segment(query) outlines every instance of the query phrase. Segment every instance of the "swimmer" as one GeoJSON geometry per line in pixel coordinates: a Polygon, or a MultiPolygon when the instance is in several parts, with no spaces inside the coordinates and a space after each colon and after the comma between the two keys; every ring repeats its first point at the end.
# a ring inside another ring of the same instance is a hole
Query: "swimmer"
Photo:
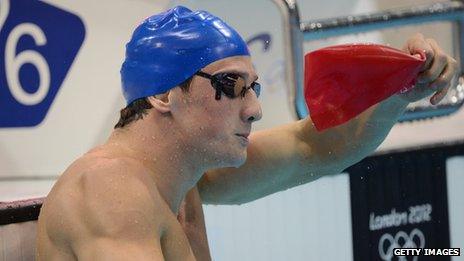
{"type": "Polygon", "coordinates": [[[408,104],[434,94],[430,101],[435,105],[446,95],[452,78],[457,74],[457,62],[442,51],[435,41],[418,34],[408,40],[404,50],[412,55],[425,51],[427,60],[416,87],[409,93],[395,95],[364,112],[347,123],[318,133],[309,118],[267,130],[250,133],[253,123],[263,117],[259,101],[260,87],[246,44],[236,31],[214,15],[204,11],[194,12],[180,6],[148,18],[138,26],[126,48],[126,57],[121,70],[123,92],[128,106],[121,111],[121,117],[106,143],[91,150],[71,164],[60,177],[45,200],[38,222],[37,260],[211,260],[206,234],[202,204],[243,204],[289,188],[310,182],[324,175],[337,174],[370,154],[379,146],[408,104]]]}

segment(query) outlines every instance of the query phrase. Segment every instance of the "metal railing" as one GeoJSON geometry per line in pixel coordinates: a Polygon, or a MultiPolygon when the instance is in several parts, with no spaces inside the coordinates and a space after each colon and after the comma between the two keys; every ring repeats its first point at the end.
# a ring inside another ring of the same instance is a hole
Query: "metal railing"
{"type": "MultiPolygon", "coordinates": [[[[443,21],[455,22],[453,36],[454,54],[463,69],[464,67],[464,3],[460,1],[453,1],[403,9],[392,10],[371,14],[341,17],[307,22],[300,22],[299,12],[296,0],[272,0],[278,7],[283,17],[284,43],[286,47],[284,52],[286,64],[286,77],[290,107],[295,118],[302,119],[309,115],[303,93],[304,62],[303,43],[307,41],[312,41],[332,37],[411,25],[443,21]]],[[[458,110],[464,102],[464,87],[462,81],[459,86],[454,86],[452,95],[438,106],[410,105],[399,121],[415,120],[448,115],[458,110]]]]}
{"type": "Polygon", "coordinates": [[[5,225],[30,221],[37,220],[39,215],[40,210],[45,198],[36,198],[11,202],[0,202],[0,226],[5,225]]]}

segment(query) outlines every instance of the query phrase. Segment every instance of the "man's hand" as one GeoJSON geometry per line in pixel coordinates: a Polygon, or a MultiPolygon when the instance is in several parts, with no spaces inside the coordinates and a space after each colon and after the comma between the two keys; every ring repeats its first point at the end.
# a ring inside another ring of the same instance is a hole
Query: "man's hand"
{"type": "Polygon", "coordinates": [[[397,95],[402,99],[408,102],[414,102],[429,96],[434,93],[430,100],[431,104],[436,105],[445,97],[454,79],[458,72],[458,64],[455,59],[443,52],[434,39],[424,39],[423,35],[418,33],[409,39],[403,49],[411,55],[426,56],[426,61],[417,80],[416,86],[408,92],[397,95]]]}

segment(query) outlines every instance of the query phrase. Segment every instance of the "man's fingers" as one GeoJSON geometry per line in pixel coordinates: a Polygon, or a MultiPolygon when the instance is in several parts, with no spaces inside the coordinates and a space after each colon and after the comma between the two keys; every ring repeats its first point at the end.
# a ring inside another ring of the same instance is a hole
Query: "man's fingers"
{"type": "Polygon", "coordinates": [[[450,57],[448,57],[448,60],[447,65],[441,75],[433,82],[428,87],[437,90],[437,92],[430,100],[431,103],[435,105],[436,104],[440,102],[446,95],[449,89],[453,84],[453,78],[456,77],[457,67],[457,61],[450,57]]]}
{"type": "Polygon", "coordinates": [[[441,75],[445,67],[447,66],[448,62],[448,57],[441,49],[435,41],[435,40],[431,39],[427,39],[427,41],[433,49],[434,53],[434,56],[432,60],[431,58],[431,63],[430,68],[419,75],[418,82],[424,83],[433,82],[441,75]]]}
{"type": "Polygon", "coordinates": [[[448,62],[447,63],[446,61],[444,70],[441,73],[434,81],[429,84],[430,87],[436,89],[440,89],[442,88],[452,81],[456,74],[456,65],[454,59],[451,58],[446,59],[450,61],[448,62]]]}
{"type": "Polygon", "coordinates": [[[436,93],[432,96],[430,100],[431,104],[435,105],[439,103],[447,94],[449,89],[450,89],[451,85],[449,83],[447,86],[436,93]]]}
{"type": "Polygon", "coordinates": [[[421,71],[425,71],[426,70],[430,67],[433,60],[435,54],[433,49],[430,45],[424,38],[422,34],[418,33],[408,40],[407,45],[407,51],[411,54],[419,54],[423,57],[425,54],[426,61],[424,65],[421,69],[421,71]]]}
{"type": "Polygon", "coordinates": [[[426,61],[417,80],[414,90],[410,94],[406,93],[405,96],[411,101],[416,101],[434,94],[429,101],[434,105],[440,102],[447,94],[451,86],[455,86],[451,82],[456,75],[459,67],[457,62],[451,57],[446,54],[439,46],[435,40],[431,39],[424,39],[423,34],[417,34],[410,38],[405,46],[404,50],[413,55],[419,54],[426,57],[426,61]]]}

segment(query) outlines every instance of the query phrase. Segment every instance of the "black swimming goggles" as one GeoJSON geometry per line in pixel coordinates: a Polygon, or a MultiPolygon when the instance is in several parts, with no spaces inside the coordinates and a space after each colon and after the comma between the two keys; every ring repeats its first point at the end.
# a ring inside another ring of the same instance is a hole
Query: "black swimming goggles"
{"type": "Polygon", "coordinates": [[[243,98],[248,90],[252,88],[258,98],[260,96],[261,86],[258,82],[253,82],[248,88],[244,79],[239,75],[235,73],[220,73],[212,75],[201,71],[199,71],[194,74],[211,80],[211,85],[215,88],[216,92],[215,99],[220,101],[221,96],[221,92],[225,94],[228,98],[234,98],[240,96],[243,98]]]}

